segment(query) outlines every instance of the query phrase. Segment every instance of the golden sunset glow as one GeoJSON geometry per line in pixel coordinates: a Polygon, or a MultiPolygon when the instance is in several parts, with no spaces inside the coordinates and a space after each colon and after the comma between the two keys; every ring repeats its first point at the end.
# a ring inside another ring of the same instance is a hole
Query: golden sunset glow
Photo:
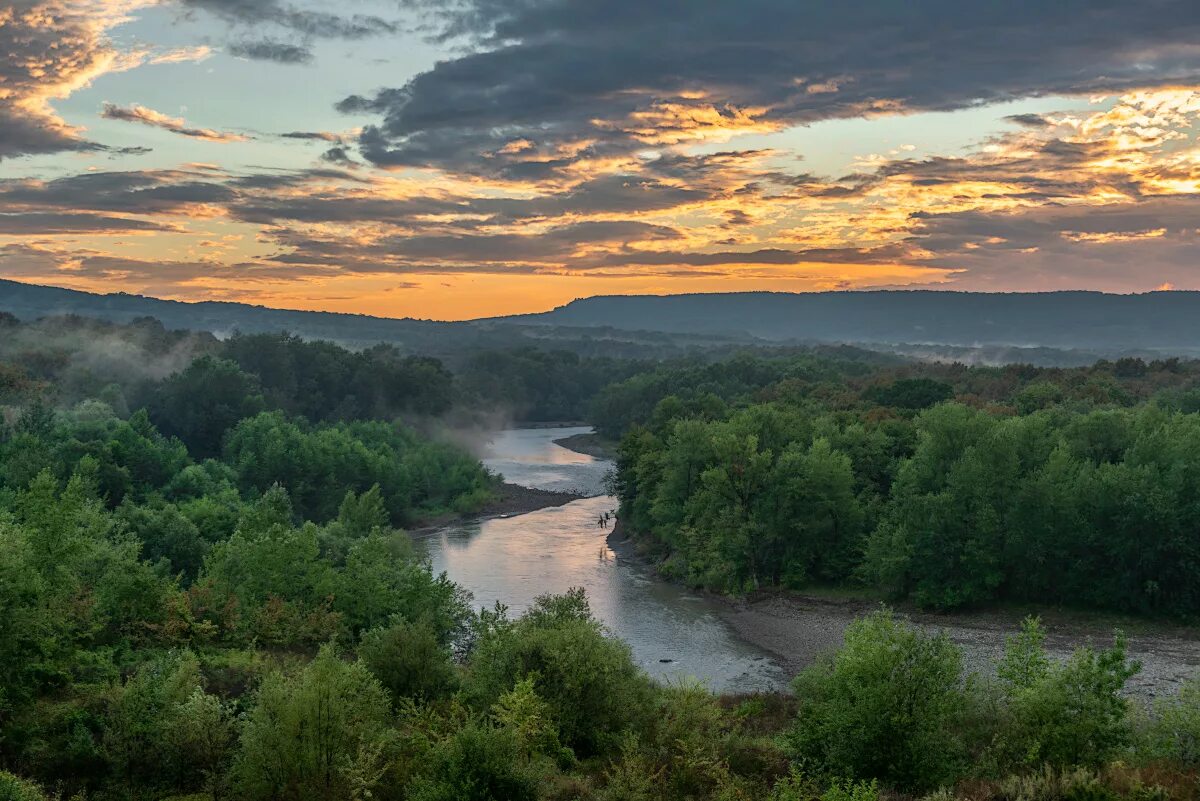
{"type": "MultiPolygon", "coordinates": [[[[240,5],[219,0],[37,0],[0,11],[0,36],[13,54],[1,80],[0,277],[95,291],[130,291],[183,300],[218,298],[287,307],[454,319],[542,310],[585,295],[917,286],[991,290],[1089,288],[1119,291],[1200,287],[1194,271],[1200,182],[1200,76],[1164,28],[1161,46],[1129,61],[1099,50],[1060,82],[1047,64],[1046,84],[988,85],[1005,77],[937,74],[938,86],[898,62],[882,72],[866,54],[831,71],[801,49],[776,58],[728,55],[717,20],[693,19],[695,56],[649,51],[640,77],[634,57],[595,75],[525,60],[516,74],[498,68],[509,52],[489,49],[482,29],[476,61],[431,49],[430,62],[396,69],[352,50],[383,48],[398,28],[386,15],[343,17],[299,4],[240,5]],[[370,95],[326,90],[325,62],[334,86],[353,74],[370,95]],[[977,110],[993,95],[1009,103],[985,120],[977,110]],[[306,129],[285,121],[308,110],[322,121],[306,129]],[[254,24],[275,25],[280,35],[253,39],[254,24]],[[1154,68],[1160,51],[1171,68],[1154,68]]],[[[856,34],[848,27],[828,32],[829,47],[856,34]]],[[[777,34],[765,19],[755,35],[769,45],[777,34]]],[[[582,33],[566,28],[539,34],[568,40],[582,33]]],[[[1011,73],[1024,76],[1027,64],[1013,53],[1011,73]]]]}

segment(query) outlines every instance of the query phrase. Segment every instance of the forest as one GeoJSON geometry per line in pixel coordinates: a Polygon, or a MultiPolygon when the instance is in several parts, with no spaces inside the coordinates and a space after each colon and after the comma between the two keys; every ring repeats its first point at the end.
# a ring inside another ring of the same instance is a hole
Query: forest
{"type": "Polygon", "coordinates": [[[593,614],[582,591],[543,597],[522,615],[484,608],[431,566],[405,531],[435,517],[484,509],[498,482],[449,432],[504,407],[514,419],[585,419],[622,444],[614,483],[622,524],[675,579],[733,594],[831,585],[878,588],[893,599],[941,609],[1028,600],[1191,619],[1196,611],[1199,364],[1132,359],[1071,369],[924,364],[846,347],[762,349],[650,361],[521,348],[446,363],[386,346],[356,350],[282,334],[214,336],[168,330],[154,320],[120,324],[62,318],[34,323],[0,320],[0,800],[42,800],[323,799],[684,801],[876,801],[881,798],[1035,801],[1160,801],[1200,797],[1200,681],[1146,707],[1122,693],[1138,669],[1118,632],[1110,648],[1082,648],[1064,661],[1048,655],[1041,622],[1029,617],[988,672],[969,671],[957,646],[885,607],[850,626],[845,644],[796,676],[791,693],[715,696],[696,684],[655,684],[593,614]]]}
{"type": "Polygon", "coordinates": [[[1200,430],[1195,362],[1125,360],[1072,369],[982,368],[942,365],[881,369],[855,361],[747,357],[691,369],[660,368],[606,388],[596,407],[597,423],[606,432],[625,431],[614,489],[622,503],[622,522],[661,563],[661,571],[691,584],[725,592],[818,586],[865,587],[924,607],[950,609],[1006,602],[1026,602],[1194,618],[1200,613],[1200,508],[1196,507],[1200,430]]]}

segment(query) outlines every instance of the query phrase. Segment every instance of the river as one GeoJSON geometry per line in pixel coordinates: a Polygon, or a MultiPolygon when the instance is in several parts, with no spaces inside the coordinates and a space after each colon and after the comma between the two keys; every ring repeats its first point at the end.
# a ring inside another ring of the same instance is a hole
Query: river
{"type": "Polygon", "coordinates": [[[604,494],[603,479],[612,463],[554,445],[553,440],[590,430],[583,427],[503,430],[493,437],[484,465],[514,484],[542,489],[575,491],[591,496],[562,506],[504,518],[494,518],[448,526],[423,538],[435,572],[443,572],[473,594],[476,606],[490,607],[499,600],[516,616],[529,607],[537,595],[563,592],[573,587],[584,587],[593,612],[613,634],[630,644],[635,660],[652,676],[661,681],[698,680],[717,693],[781,689],[786,683],[783,670],[768,653],[740,639],[718,615],[714,600],[657,579],[644,565],[617,557],[605,542],[608,531],[597,526],[599,515],[616,507],[615,499],[604,494]]]}

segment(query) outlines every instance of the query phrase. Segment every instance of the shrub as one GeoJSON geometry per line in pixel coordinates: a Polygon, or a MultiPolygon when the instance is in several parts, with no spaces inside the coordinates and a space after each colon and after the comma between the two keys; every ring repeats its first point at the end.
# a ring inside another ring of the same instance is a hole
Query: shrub
{"type": "Polygon", "coordinates": [[[1000,767],[1048,764],[1055,766],[1101,766],[1131,742],[1132,732],[1128,702],[1120,694],[1127,680],[1139,670],[1139,665],[1126,660],[1126,638],[1118,632],[1112,649],[1097,652],[1089,648],[1078,649],[1067,662],[1055,663],[1047,658],[1043,646],[1045,635],[1037,618],[1027,618],[1018,634],[1010,638],[998,669],[1003,696],[1004,718],[994,746],[1000,767]]]}
{"type": "Polygon", "coordinates": [[[534,801],[537,797],[538,782],[536,776],[521,758],[517,735],[510,729],[492,727],[484,724],[470,723],[438,746],[430,756],[428,771],[414,781],[408,798],[412,801],[534,801]]]}
{"type": "Polygon", "coordinates": [[[1200,677],[1195,677],[1184,685],[1175,698],[1158,700],[1154,707],[1152,716],[1140,746],[1146,755],[1178,762],[1192,768],[1200,767],[1200,677]]]}
{"type": "Polygon", "coordinates": [[[426,700],[441,698],[453,692],[458,684],[458,678],[448,649],[439,642],[437,634],[429,624],[424,622],[411,623],[397,617],[388,626],[375,628],[365,632],[358,650],[359,658],[395,700],[406,698],[426,700]]]}
{"type": "Polygon", "coordinates": [[[36,783],[19,777],[6,771],[0,771],[0,801],[48,801],[48,797],[36,783]]]}
{"type": "Polygon", "coordinates": [[[352,798],[379,778],[390,731],[387,725],[389,705],[385,690],[363,665],[343,662],[329,646],[323,647],[316,658],[295,676],[287,677],[277,672],[266,677],[258,690],[242,730],[241,747],[234,769],[241,799],[291,799],[301,801],[335,798],[352,798]]]}
{"type": "Polygon", "coordinates": [[[934,788],[956,777],[963,767],[964,747],[955,725],[966,709],[968,698],[962,686],[961,652],[943,635],[930,635],[898,619],[886,608],[854,622],[846,631],[845,646],[831,658],[807,669],[794,681],[799,707],[798,718],[789,736],[795,754],[830,776],[880,780],[905,790],[934,788]]]}
{"type": "Polygon", "coordinates": [[[479,709],[488,709],[518,681],[532,677],[537,695],[546,702],[564,744],[582,755],[598,754],[615,744],[624,730],[644,722],[653,693],[650,681],[634,663],[628,646],[609,635],[600,623],[593,618],[582,590],[573,590],[563,596],[540,596],[524,617],[514,623],[497,617],[480,633],[464,688],[468,697],[479,709]]]}

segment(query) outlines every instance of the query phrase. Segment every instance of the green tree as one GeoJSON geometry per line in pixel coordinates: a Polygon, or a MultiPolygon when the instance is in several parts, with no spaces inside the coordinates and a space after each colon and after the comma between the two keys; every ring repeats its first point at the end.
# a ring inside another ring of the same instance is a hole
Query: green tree
{"type": "Polygon", "coordinates": [[[877,780],[908,791],[936,788],[958,777],[965,768],[965,746],[956,724],[969,705],[963,687],[961,653],[944,635],[930,635],[896,618],[890,611],[882,610],[853,622],[846,630],[844,645],[833,657],[803,671],[793,682],[799,708],[789,739],[796,755],[830,776],[877,780]]]}
{"type": "Polygon", "coordinates": [[[315,659],[292,677],[274,673],[266,677],[254,695],[253,704],[243,724],[234,773],[239,796],[248,799],[294,799],[301,801],[354,797],[365,788],[356,785],[356,779],[375,776],[365,789],[369,791],[383,773],[387,756],[378,746],[387,743],[392,735],[388,726],[389,704],[386,692],[364,665],[342,661],[331,646],[323,646],[315,659]]]}
{"type": "Polygon", "coordinates": [[[395,700],[410,698],[427,701],[446,697],[458,687],[458,677],[450,652],[428,621],[409,622],[397,615],[388,625],[377,627],[365,632],[358,647],[358,658],[372,673],[395,700]]]}
{"type": "Polygon", "coordinates": [[[1099,766],[1112,758],[1132,741],[1132,729],[1128,700],[1120,695],[1127,681],[1140,670],[1140,665],[1127,659],[1125,637],[1118,631],[1111,649],[1098,652],[1081,647],[1064,663],[1055,663],[1044,654],[1044,633],[1037,618],[1027,618],[1018,634],[1010,638],[998,669],[1006,715],[993,747],[1002,768],[1048,764],[1056,766],[1099,766]]]}
{"type": "Polygon", "coordinates": [[[610,636],[592,616],[581,589],[562,596],[541,596],[527,613],[515,623],[497,619],[480,635],[464,685],[467,697],[481,709],[491,708],[516,682],[531,677],[537,696],[547,703],[564,744],[582,755],[593,755],[615,747],[621,731],[644,724],[652,689],[647,676],[634,664],[628,646],[610,636]]]}
{"type": "Polygon", "coordinates": [[[193,454],[199,457],[210,457],[220,454],[224,435],[237,423],[262,411],[265,405],[255,378],[241,371],[236,363],[204,355],[162,383],[151,409],[151,415],[160,429],[169,435],[177,436],[186,443],[193,454]]]}

